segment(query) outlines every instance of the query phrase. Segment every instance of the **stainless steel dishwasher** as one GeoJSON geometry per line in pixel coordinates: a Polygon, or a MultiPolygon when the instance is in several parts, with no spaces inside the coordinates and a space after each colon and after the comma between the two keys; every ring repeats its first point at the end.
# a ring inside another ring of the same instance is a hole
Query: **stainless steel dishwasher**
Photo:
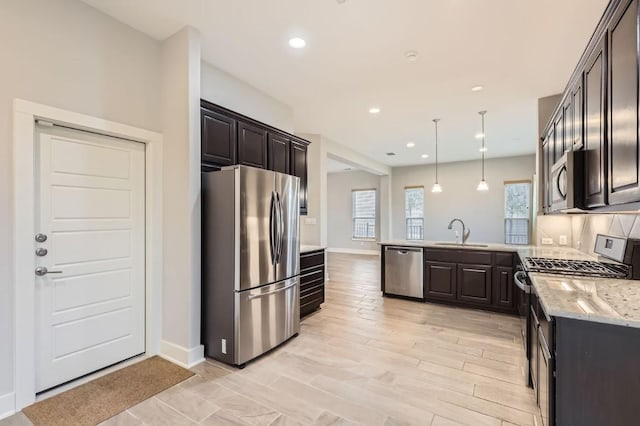
{"type": "Polygon", "coordinates": [[[413,247],[391,246],[386,246],[384,254],[385,258],[385,279],[384,294],[397,295],[423,299],[424,298],[423,279],[423,252],[422,248],[413,247]]]}

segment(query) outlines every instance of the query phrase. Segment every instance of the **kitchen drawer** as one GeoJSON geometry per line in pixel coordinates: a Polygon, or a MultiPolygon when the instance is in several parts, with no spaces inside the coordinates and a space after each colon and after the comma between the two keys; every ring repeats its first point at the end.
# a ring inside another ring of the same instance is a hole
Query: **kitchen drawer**
{"type": "Polygon", "coordinates": [[[324,251],[306,253],[302,254],[300,258],[300,266],[301,274],[304,274],[304,270],[310,268],[317,266],[324,265],[325,262],[324,257],[324,251]]]}
{"type": "Polygon", "coordinates": [[[514,263],[514,254],[512,253],[497,253],[495,254],[496,258],[496,265],[499,266],[513,267],[514,263]]]}
{"type": "Polygon", "coordinates": [[[316,268],[312,270],[303,272],[300,277],[301,284],[301,288],[303,288],[307,285],[313,283],[320,282],[324,281],[325,274],[324,267],[316,268]]]}
{"type": "Polygon", "coordinates": [[[457,250],[439,249],[424,249],[424,261],[449,262],[455,262],[457,256],[456,254],[457,250]]]}
{"type": "Polygon", "coordinates": [[[317,282],[310,285],[303,287],[301,287],[300,293],[301,297],[303,297],[309,294],[318,292],[323,291],[324,287],[324,283],[322,282],[317,282]]]}
{"type": "Polygon", "coordinates": [[[311,306],[315,307],[319,307],[320,304],[324,302],[324,288],[322,288],[318,291],[315,291],[307,294],[300,297],[300,307],[301,311],[304,311],[311,306]]]}
{"type": "Polygon", "coordinates": [[[471,264],[492,265],[493,261],[493,253],[489,252],[470,250],[465,249],[461,250],[457,249],[425,249],[424,256],[425,261],[451,262],[471,264]]]}
{"type": "Polygon", "coordinates": [[[493,253],[491,252],[476,251],[466,250],[459,250],[457,256],[457,262],[460,263],[470,264],[485,265],[491,265],[493,262],[493,253]]]}
{"type": "Polygon", "coordinates": [[[539,332],[544,336],[544,340],[547,344],[549,349],[553,350],[555,341],[555,337],[554,322],[552,317],[547,316],[540,302],[538,302],[537,318],[539,323],[539,332]]]}

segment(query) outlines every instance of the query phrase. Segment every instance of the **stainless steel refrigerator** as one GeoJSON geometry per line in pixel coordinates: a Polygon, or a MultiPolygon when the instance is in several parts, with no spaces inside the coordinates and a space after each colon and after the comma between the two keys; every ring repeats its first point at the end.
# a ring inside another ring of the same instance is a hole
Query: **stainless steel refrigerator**
{"type": "Polygon", "coordinates": [[[202,174],[202,338],[206,356],[231,364],[240,366],[282,343],[299,332],[300,323],[299,316],[299,178],[285,174],[244,166],[231,166],[219,171],[202,174]]]}

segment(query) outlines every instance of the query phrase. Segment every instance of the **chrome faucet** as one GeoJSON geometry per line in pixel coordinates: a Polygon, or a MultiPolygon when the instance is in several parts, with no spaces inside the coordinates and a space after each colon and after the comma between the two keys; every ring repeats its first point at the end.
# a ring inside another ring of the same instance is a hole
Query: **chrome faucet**
{"type": "Polygon", "coordinates": [[[448,224],[448,229],[451,230],[454,223],[455,222],[459,222],[462,226],[462,244],[465,244],[470,234],[470,229],[467,229],[464,223],[461,219],[457,218],[455,218],[448,224]]]}

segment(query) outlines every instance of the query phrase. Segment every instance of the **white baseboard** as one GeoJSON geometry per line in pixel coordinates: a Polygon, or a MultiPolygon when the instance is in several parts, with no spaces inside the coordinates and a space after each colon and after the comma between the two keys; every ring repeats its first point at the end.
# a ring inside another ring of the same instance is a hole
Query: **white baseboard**
{"type": "Polygon", "coordinates": [[[0,419],[8,417],[15,414],[15,393],[12,392],[4,395],[0,395],[0,419]]]}
{"type": "Polygon", "coordinates": [[[338,253],[354,254],[365,255],[379,255],[380,253],[379,251],[375,250],[361,250],[357,249],[339,248],[326,248],[327,252],[338,253]]]}
{"type": "Polygon", "coordinates": [[[162,340],[160,344],[160,351],[159,356],[188,369],[204,361],[204,349],[203,345],[199,345],[193,348],[188,349],[176,344],[162,340]]]}

